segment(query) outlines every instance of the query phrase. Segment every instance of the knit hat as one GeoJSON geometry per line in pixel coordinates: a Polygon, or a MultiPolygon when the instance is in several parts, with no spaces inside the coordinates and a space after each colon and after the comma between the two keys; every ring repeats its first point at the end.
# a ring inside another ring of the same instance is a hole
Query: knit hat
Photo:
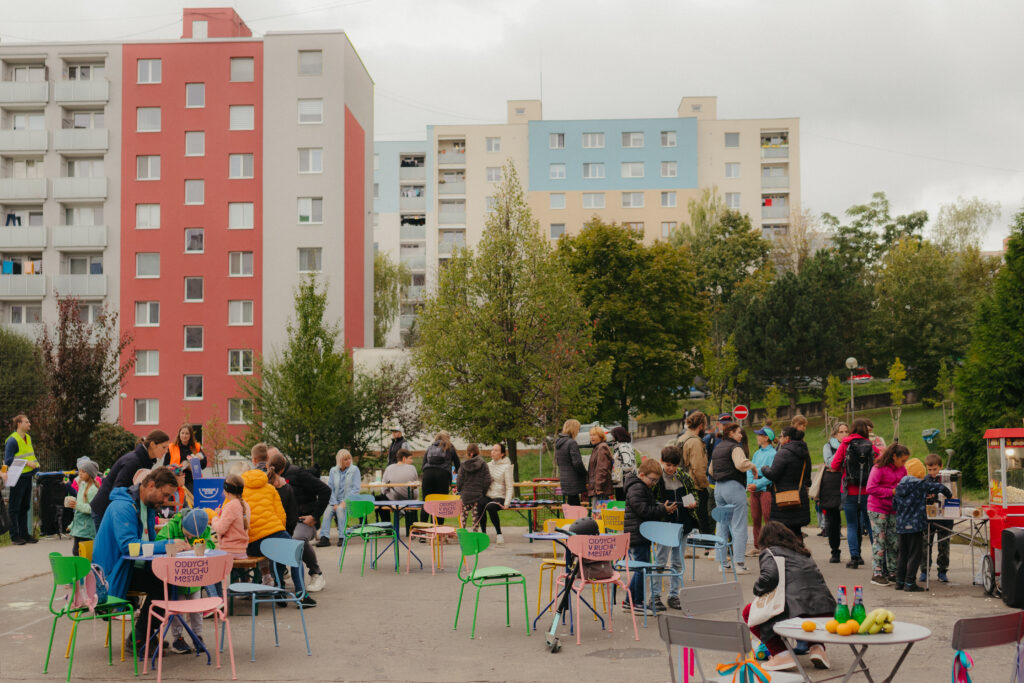
{"type": "Polygon", "coordinates": [[[79,472],[85,473],[95,480],[99,475],[99,469],[97,464],[93,461],[86,457],[79,459],[77,465],[79,472]]]}
{"type": "Polygon", "coordinates": [[[926,470],[925,466],[921,460],[917,458],[910,458],[905,464],[908,475],[913,476],[919,479],[923,479],[926,475],[926,470]]]}
{"type": "Polygon", "coordinates": [[[209,516],[205,509],[201,508],[194,508],[185,513],[182,518],[182,530],[188,535],[194,537],[198,537],[202,536],[209,522],[209,516]]]}

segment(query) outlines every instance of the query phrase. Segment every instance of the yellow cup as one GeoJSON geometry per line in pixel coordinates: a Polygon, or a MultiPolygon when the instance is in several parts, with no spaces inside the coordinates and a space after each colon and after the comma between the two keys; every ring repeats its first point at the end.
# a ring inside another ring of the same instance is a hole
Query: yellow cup
{"type": "Polygon", "coordinates": [[[141,544],[139,541],[134,543],[129,543],[129,555],[136,557],[140,556],[141,552],[141,544]]]}

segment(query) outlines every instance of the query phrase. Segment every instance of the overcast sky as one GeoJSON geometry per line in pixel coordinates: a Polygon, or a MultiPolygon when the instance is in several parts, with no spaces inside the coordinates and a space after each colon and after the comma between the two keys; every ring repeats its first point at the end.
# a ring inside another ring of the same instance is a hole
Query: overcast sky
{"type": "Polygon", "coordinates": [[[181,6],[234,6],[256,35],[275,30],[338,28],[346,30],[376,83],[376,139],[423,139],[426,124],[504,122],[506,99],[542,97],[545,119],[673,116],[682,95],[717,95],[719,118],[800,117],[803,203],[811,211],[840,213],[879,190],[887,192],[896,214],[925,208],[933,218],[940,205],[964,194],[1001,202],[1003,213],[985,240],[985,248],[999,248],[1013,214],[1024,204],[1024,94],[1022,90],[1024,3],[999,0],[836,1],[804,0],[586,0],[240,0],[236,2],[184,3],[177,0],[46,0],[31,3],[0,0],[0,37],[6,44],[28,40],[119,40],[172,39],[181,36],[181,6]]]}

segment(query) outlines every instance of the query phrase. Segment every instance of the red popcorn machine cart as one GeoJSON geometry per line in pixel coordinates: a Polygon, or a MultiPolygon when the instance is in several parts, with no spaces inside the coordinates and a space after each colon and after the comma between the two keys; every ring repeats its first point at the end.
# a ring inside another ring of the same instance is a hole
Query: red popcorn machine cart
{"type": "Polygon", "coordinates": [[[1012,607],[1024,608],[1024,428],[999,428],[987,430],[984,435],[987,455],[988,471],[989,504],[983,508],[989,521],[990,543],[989,553],[982,558],[982,583],[987,593],[993,594],[999,589],[1006,604],[1012,607]]]}

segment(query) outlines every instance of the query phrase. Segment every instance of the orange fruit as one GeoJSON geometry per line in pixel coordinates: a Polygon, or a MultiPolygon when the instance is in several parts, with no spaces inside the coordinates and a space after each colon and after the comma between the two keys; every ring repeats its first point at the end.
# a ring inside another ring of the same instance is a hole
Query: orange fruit
{"type": "Polygon", "coordinates": [[[816,625],[814,621],[807,620],[802,623],[802,629],[806,632],[812,632],[816,630],[816,625]]]}
{"type": "Polygon", "coordinates": [[[839,625],[839,621],[832,619],[826,623],[825,627],[828,632],[833,634],[837,633],[837,629],[839,625]]]}
{"type": "Polygon", "coordinates": [[[854,631],[854,627],[851,623],[847,622],[839,625],[837,629],[837,634],[843,636],[847,636],[851,635],[854,631]]]}

